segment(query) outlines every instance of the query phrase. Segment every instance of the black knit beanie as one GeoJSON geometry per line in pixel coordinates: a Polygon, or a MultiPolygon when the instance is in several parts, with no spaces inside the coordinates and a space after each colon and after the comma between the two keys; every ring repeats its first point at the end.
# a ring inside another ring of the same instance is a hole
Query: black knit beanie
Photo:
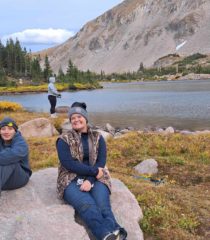
{"type": "Polygon", "coordinates": [[[1,122],[0,120],[0,129],[5,126],[9,126],[14,128],[16,132],[18,129],[18,127],[16,123],[13,119],[9,117],[5,117],[1,122]]]}

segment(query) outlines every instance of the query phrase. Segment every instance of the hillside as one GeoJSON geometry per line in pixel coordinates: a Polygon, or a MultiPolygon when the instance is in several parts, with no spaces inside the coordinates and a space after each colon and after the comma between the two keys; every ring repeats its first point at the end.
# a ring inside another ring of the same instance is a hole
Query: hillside
{"type": "Polygon", "coordinates": [[[88,69],[99,73],[102,69],[106,73],[116,72],[135,71],[138,69],[141,62],[147,67],[153,66],[154,62],[158,59],[169,54],[178,54],[181,56],[187,56],[198,52],[204,54],[210,54],[210,2],[206,0],[126,0],[97,18],[89,22],[74,36],[61,45],[44,51],[40,52],[41,56],[48,55],[50,63],[55,73],[61,68],[65,72],[70,58],[79,69],[84,70],[88,69]]]}

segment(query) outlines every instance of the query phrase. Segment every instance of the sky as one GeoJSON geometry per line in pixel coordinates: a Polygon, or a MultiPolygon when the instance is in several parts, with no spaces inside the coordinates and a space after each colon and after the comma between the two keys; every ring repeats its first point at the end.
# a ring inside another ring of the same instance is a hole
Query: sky
{"type": "Polygon", "coordinates": [[[20,42],[22,47],[26,47],[27,51],[31,50],[33,52],[48,48],[63,43],[69,38],[75,35],[83,26],[83,25],[99,16],[110,9],[124,1],[122,0],[0,0],[0,5],[1,9],[0,14],[0,40],[5,45],[7,39],[11,38],[15,40],[17,38],[20,42]]]}

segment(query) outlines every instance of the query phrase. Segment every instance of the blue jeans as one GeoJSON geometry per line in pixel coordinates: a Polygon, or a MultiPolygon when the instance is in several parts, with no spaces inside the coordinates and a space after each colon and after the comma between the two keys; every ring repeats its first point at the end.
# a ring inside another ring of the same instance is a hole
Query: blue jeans
{"type": "Polygon", "coordinates": [[[69,184],[65,190],[64,195],[64,200],[71,205],[72,205],[82,219],[91,231],[97,240],[103,239],[107,234],[116,230],[120,228],[119,224],[117,223],[115,218],[111,209],[110,199],[110,195],[109,190],[106,185],[98,181],[94,182],[94,187],[88,192],[84,192],[80,190],[80,186],[77,185],[75,180],[69,184]]]}

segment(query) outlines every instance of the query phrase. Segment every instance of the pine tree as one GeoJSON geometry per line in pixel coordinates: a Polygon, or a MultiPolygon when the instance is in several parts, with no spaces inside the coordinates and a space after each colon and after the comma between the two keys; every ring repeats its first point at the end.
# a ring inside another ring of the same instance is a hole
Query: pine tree
{"type": "Polygon", "coordinates": [[[6,52],[5,65],[6,73],[10,75],[14,75],[14,64],[15,66],[14,61],[14,41],[12,39],[8,39],[10,40],[7,40],[6,45],[6,52]]]}
{"type": "Polygon", "coordinates": [[[31,63],[31,76],[33,80],[33,81],[38,82],[42,79],[42,71],[40,65],[40,60],[39,56],[34,58],[33,59],[31,63]]]}
{"type": "Polygon", "coordinates": [[[58,73],[58,79],[59,79],[62,81],[60,82],[64,82],[65,78],[65,75],[61,66],[60,67],[58,73]]]}
{"type": "Polygon", "coordinates": [[[43,69],[44,79],[47,83],[49,78],[52,74],[52,70],[50,66],[48,57],[46,54],[45,58],[44,71],[43,69]]]}
{"type": "Polygon", "coordinates": [[[0,40],[0,68],[4,68],[5,64],[5,55],[6,53],[5,48],[1,42],[0,40]]]}
{"type": "Polygon", "coordinates": [[[6,54],[5,49],[2,43],[1,42],[0,40],[0,86],[6,86],[7,82],[6,75],[4,70],[4,66],[5,64],[4,65],[5,54],[5,52],[6,54]]]}
{"type": "Polygon", "coordinates": [[[73,72],[74,66],[72,61],[70,60],[72,59],[69,59],[67,71],[67,75],[71,76],[73,72]]]}
{"type": "Polygon", "coordinates": [[[6,75],[2,67],[0,67],[0,88],[2,86],[6,86],[7,84],[7,80],[6,75]]]}
{"type": "Polygon", "coordinates": [[[143,62],[141,62],[139,67],[138,72],[140,71],[143,72],[144,70],[143,62]]]}
{"type": "Polygon", "coordinates": [[[72,61],[70,60],[72,59],[69,59],[67,71],[66,76],[67,80],[71,83],[75,82],[74,81],[74,76],[73,78],[74,72],[74,65],[72,61]]]}
{"type": "Polygon", "coordinates": [[[22,49],[20,45],[20,43],[16,38],[16,41],[14,45],[14,72],[15,76],[22,76],[23,72],[24,63],[24,59],[22,58],[24,58],[22,49]]]}

